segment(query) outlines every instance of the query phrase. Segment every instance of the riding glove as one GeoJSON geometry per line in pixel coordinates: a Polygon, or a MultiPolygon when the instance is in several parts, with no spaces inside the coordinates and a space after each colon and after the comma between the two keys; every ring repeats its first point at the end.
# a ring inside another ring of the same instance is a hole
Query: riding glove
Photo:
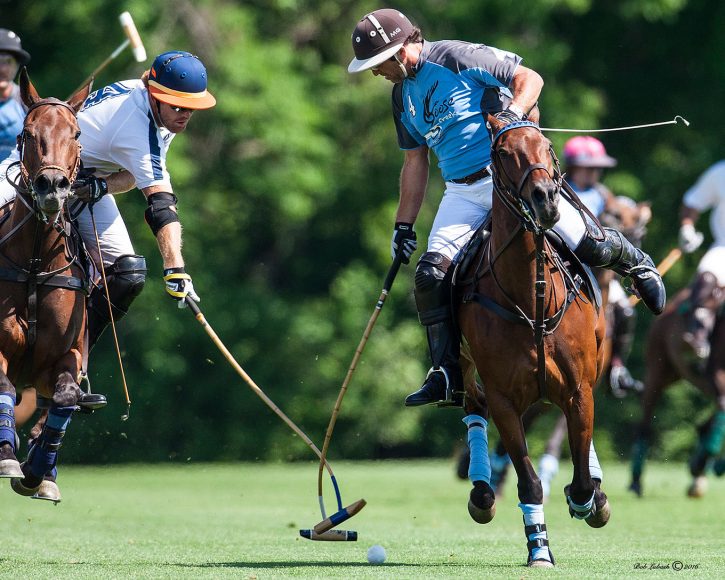
{"type": "Polygon", "coordinates": [[[514,105],[502,111],[495,113],[494,116],[498,120],[508,124],[521,121],[525,118],[525,116],[522,110],[514,105]]]}
{"type": "Polygon", "coordinates": [[[108,185],[106,180],[95,176],[91,174],[78,177],[74,182],[71,187],[75,196],[82,201],[92,205],[98,202],[102,197],[108,193],[108,185]]]}
{"type": "Polygon", "coordinates": [[[174,268],[169,268],[164,270],[164,279],[167,293],[176,300],[178,301],[178,308],[184,308],[187,306],[186,301],[187,296],[196,302],[200,302],[200,298],[196,293],[193,287],[191,276],[186,273],[184,267],[178,267],[174,268]]]}
{"type": "Polygon", "coordinates": [[[417,237],[412,224],[403,222],[396,222],[391,242],[391,255],[394,260],[400,254],[402,263],[408,264],[412,255],[417,248],[417,237]]]}
{"type": "Polygon", "coordinates": [[[693,224],[689,223],[686,223],[681,226],[679,233],[679,245],[683,252],[687,253],[691,253],[698,249],[704,239],[704,234],[696,230],[693,224]]]}

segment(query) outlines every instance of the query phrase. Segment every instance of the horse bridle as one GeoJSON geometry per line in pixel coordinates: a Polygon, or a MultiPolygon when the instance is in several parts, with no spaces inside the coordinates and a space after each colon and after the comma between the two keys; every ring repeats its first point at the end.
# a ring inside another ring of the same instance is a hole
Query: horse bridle
{"type": "Polygon", "coordinates": [[[526,168],[517,185],[513,188],[514,180],[509,177],[497,161],[501,160],[496,146],[502,135],[513,129],[522,128],[532,128],[540,133],[541,129],[536,123],[529,121],[520,121],[507,124],[494,135],[491,141],[491,155],[492,159],[491,172],[495,192],[508,209],[521,219],[525,229],[534,232],[543,230],[536,220],[534,213],[527,201],[522,198],[521,193],[527,181],[533,172],[539,170],[544,170],[557,187],[557,192],[561,193],[564,181],[564,177],[560,170],[560,165],[551,143],[549,143],[549,153],[552,159],[554,168],[553,176],[545,163],[533,163],[526,168]],[[499,172],[503,175],[511,186],[506,185],[499,172]]]}
{"type": "Polygon", "coordinates": [[[33,187],[33,182],[36,176],[43,171],[50,169],[61,171],[71,184],[75,181],[77,175],[80,168],[82,147],[79,140],[80,134],[79,129],[75,137],[78,152],[74,166],[69,172],[67,168],[52,164],[43,164],[36,171],[32,177],[24,163],[26,140],[29,133],[27,129],[28,119],[32,111],[43,106],[59,106],[65,108],[70,111],[77,120],[77,113],[68,103],[59,99],[51,97],[39,100],[31,105],[27,111],[22,132],[17,136],[18,148],[20,155],[19,165],[21,174],[35,205],[37,205],[37,197],[33,187]]]}

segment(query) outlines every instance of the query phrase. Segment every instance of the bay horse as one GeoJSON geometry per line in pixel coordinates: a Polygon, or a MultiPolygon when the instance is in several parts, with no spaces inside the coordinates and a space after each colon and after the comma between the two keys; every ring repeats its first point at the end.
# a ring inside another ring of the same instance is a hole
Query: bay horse
{"type": "MultiPolygon", "coordinates": [[[[629,489],[639,496],[643,495],[642,474],[652,435],[652,425],[656,407],[665,389],[680,379],[686,380],[712,399],[717,407],[712,415],[698,430],[698,442],[689,462],[689,468],[693,479],[687,491],[689,497],[701,497],[706,491],[707,484],[706,471],[711,461],[721,452],[725,435],[725,308],[722,303],[710,338],[711,349],[709,358],[705,361],[697,359],[691,347],[683,339],[687,324],[683,311],[691,291],[690,286],[680,291],[662,314],[651,326],[646,344],[646,369],[642,402],[642,415],[632,453],[631,482],[629,489]]],[[[716,476],[725,473],[725,459],[721,458],[712,464],[716,476]]]]}
{"type": "Polygon", "coordinates": [[[53,98],[40,98],[24,68],[19,80],[21,97],[28,110],[18,142],[19,160],[9,165],[0,178],[3,187],[12,187],[17,191],[11,209],[0,226],[0,358],[0,477],[11,478],[12,489],[22,495],[60,502],[60,494],[53,480],[58,450],[82,392],[77,381],[84,361],[87,279],[64,207],[80,165],[80,131],[76,116],[90,90],[90,84],[76,92],[67,102],[53,98]],[[14,418],[16,389],[33,386],[48,408],[47,418],[42,425],[24,463],[19,465],[16,455],[18,444],[14,418]]]}
{"type": "MultiPolygon", "coordinates": [[[[607,498],[600,486],[602,475],[592,443],[594,413],[592,391],[602,368],[605,327],[603,312],[586,298],[545,234],[559,219],[558,203],[564,181],[551,144],[532,120],[505,125],[489,114],[488,119],[492,133],[491,168],[494,190],[489,241],[478,250],[473,294],[463,295],[458,311],[458,321],[479,375],[484,377],[485,400],[518,476],[518,494],[524,517],[529,566],[546,567],[554,566],[544,519],[542,487],[529,457],[521,416],[533,404],[545,397],[560,407],[566,416],[574,472],[572,482],[565,490],[570,515],[595,527],[605,526],[611,514],[607,498]]],[[[474,485],[468,504],[470,516],[479,523],[488,523],[495,515],[495,494],[484,475],[490,472],[485,434],[487,409],[481,403],[481,394],[466,381],[465,407],[471,462],[468,474],[474,485]]]]}
{"type": "MultiPolygon", "coordinates": [[[[602,268],[593,268],[601,293],[601,303],[605,313],[606,331],[604,346],[603,371],[600,376],[596,388],[603,383],[610,383],[612,393],[617,397],[622,397],[633,390],[638,393],[643,383],[636,381],[632,389],[624,391],[612,383],[612,356],[619,357],[615,363],[624,364],[629,353],[635,321],[634,312],[629,316],[623,316],[619,309],[633,308],[634,304],[627,300],[613,270],[602,268]],[[616,305],[610,301],[610,288],[615,294],[616,305]]],[[[627,197],[613,195],[599,219],[602,225],[619,229],[635,247],[641,247],[652,215],[650,204],[646,202],[637,203],[627,197]]],[[[551,483],[559,468],[559,461],[567,428],[565,415],[560,414],[547,440],[544,453],[539,459],[538,472],[543,487],[544,501],[550,495],[551,483]]],[[[511,463],[500,439],[490,459],[492,471],[490,485],[499,496],[511,463]]],[[[522,418],[525,432],[552,407],[540,400],[528,409],[522,418]]],[[[455,469],[459,478],[466,479],[468,468],[468,448],[464,447],[455,469]]]]}

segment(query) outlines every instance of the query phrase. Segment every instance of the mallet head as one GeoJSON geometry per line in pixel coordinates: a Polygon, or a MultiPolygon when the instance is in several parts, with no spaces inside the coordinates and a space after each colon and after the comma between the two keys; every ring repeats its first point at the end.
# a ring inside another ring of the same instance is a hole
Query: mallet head
{"type": "Polygon", "coordinates": [[[316,541],[357,541],[358,535],[356,531],[340,530],[329,530],[321,534],[317,534],[313,529],[301,529],[299,532],[301,537],[316,541]]]}
{"type": "Polygon", "coordinates": [[[147,55],[141,39],[130,13],[127,11],[122,13],[119,17],[120,22],[123,28],[125,34],[129,40],[135,60],[138,62],[143,62],[147,60],[147,55]]]}

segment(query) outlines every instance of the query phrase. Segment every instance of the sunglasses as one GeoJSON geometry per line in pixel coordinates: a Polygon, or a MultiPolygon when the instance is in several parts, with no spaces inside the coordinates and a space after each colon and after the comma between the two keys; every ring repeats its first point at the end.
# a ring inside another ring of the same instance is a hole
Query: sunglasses
{"type": "Polygon", "coordinates": [[[7,54],[0,54],[0,65],[13,65],[17,63],[17,62],[14,56],[7,54]]]}
{"type": "Polygon", "coordinates": [[[173,112],[179,113],[194,112],[194,109],[175,106],[169,105],[169,106],[173,112]]]}

